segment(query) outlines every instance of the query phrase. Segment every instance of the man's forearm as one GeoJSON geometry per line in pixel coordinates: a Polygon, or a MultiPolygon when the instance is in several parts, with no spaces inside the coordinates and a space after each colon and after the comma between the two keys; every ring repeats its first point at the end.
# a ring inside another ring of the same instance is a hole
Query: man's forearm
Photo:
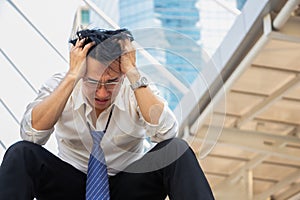
{"type": "MultiPolygon", "coordinates": [[[[164,103],[157,98],[153,93],[150,88],[146,87],[143,87],[139,88],[134,91],[137,102],[144,119],[148,122],[152,124],[158,124],[160,116],[163,111],[164,107],[164,103]]],[[[141,76],[136,68],[132,69],[126,73],[126,75],[129,80],[131,84],[135,83],[140,77],[141,76]]]]}
{"type": "Polygon", "coordinates": [[[76,82],[76,76],[75,76],[71,74],[66,74],[65,78],[64,78],[55,90],[46,98],[41,102],[34,107],[32,111],[32,127],[37,130],[47,130],[52,128],[58,120],[63,111],[67,101],[69,97],[72,92],[76,82]]]}

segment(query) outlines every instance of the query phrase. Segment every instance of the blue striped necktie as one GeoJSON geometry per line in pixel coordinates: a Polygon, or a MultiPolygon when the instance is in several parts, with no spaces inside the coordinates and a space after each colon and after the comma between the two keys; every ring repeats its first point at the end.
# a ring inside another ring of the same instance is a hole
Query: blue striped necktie
{"type": "Polygon", "coordinates": [[[91,133],[93,140],[93,146],[88,165],[87,179],[86,186],[86,200],[108,200],[110,199],[109,190],[109,184],[108,179],[107,168],[103,151],[100,145],[100,143],[105,133],[109,123],[112,114],[113,106],[112,108],[104,131],[91,131],[91,133]]]}

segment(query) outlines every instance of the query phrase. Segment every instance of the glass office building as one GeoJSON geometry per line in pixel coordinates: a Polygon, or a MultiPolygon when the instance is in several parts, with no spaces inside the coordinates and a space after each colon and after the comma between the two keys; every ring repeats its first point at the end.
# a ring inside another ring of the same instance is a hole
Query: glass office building
{"type": "MultiPolygon", "coordinates": [[[[197,0],[189,0],[185,1],[173,0],[162,1],[154,0],[140,1],[136,0],[116,1],[105,2],[97,0],[95,2],[107,15],[113,19],[122,27],[126,27],[133,31],[138,43],[142,46],[161,64],[167,69],[171,76],[187,88],[193,82],[197,75],[199,70],[201,57],[200,48],[196,43],[200,38],[200,31],[196,24],[199,20],[199,12],[195,6],[197,0]],[[112,10],[117,12],[111,12],[106,8],[113,6],[112,10]]],[[[170,80],[159,84],[161,90],[170,103],[170,107],[174,109],[184,94],[184,92],[177,89],[178,85],[170,80]]],[[[138,60],[143,66],[143,70],[151,74],[158,80],[166,80],[157,67],[151,67],[151,63],[147,62],[144,57],[138,55],[138,60]]],[[[95,25],[103,27],[105,22],[94,13],[91,13],[91,21],[95,22],[95,25]]]]}
{"type": "MultiPolygon", "coordinates": [[[[171,74],[166,76],[160,72],[159,67],[151,67],[152,63],[143,56],[138,53],[138,63],[142,70],[152,75],[150,79],[155,79],[158,81],[165,80],[158,85],[164,96],[169,101],[171,109],[175,109],[185,92],[200,74],[203,64],[203,60],[207,60],[211,53],[215,50],[221,39],[230,27],[224,21],[231,24],[236,16],[225,9],[211,11],[215,13],[219,12],[218,15],[204,16],[209,20],[216,20],[224,26],[215,26],[214,21],[201,21],[201,4],[206,4],[211,1],[195,0],[187,0],[183,1],[177,0],[164,0],[166,1],[152,0],[143,1],[135,0],[118,0],[108,1],[94,0],[97,6],[104,11],[106,15],[115,21],[121,27],[126,27],[133,31],[137,41],[144,48],[171,74]],[[169,77],[175,77],[176,81],[166,81],[169,77]],[[178,83],[184,89],[179,89],[178,83]],[[210,42],[213,37],[215,42],[210,42]],[[205,48],[210,48],[208,52],[205,48]],[[204,38],[201,37],[203,32],[204,38]]],[[[103,28],[112,28],[100,17],[96,13],[91,12],[91,20],[95,26],[103,28]]],[[[231,6],[241,8],[246,0],[227,0],[226,2],[231,6]]]]}

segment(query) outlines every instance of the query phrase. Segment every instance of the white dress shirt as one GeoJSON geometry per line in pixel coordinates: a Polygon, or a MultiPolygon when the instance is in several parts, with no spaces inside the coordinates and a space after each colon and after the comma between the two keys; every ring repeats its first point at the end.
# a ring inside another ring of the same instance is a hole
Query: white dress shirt
{"type": "MultiPolygon", "coordinates": [[[[167,102],[158,96],[158,92],[155,87],[149,86],[153,91],[164,103],[164,110],[160,117],[158,125],[154,125],[149,123],[144,120],[139,110],[134,93],[130,88],[129,81],[125,78],[118,94],[113,104],[115,105],[108,128],[101,142],[101,146],[104,152],[109,175],[114,175],[125,168],[130,164],[139,159],[148,151],[153,147],[154,143],[162,141],[173,137],[177,134],[178,128],[178,124],[174,115],[167,105],[167,102]],[[145,145],[145,140],[155,142],[150,145],[145,145]]],[[[28,105],[21,123],[21,137],[26,140],[42,145],[46,143],[52,133],[55,133],[58,145],[58,156],[63,160],[83,172],[87,172],[88,161],[92,146],[92,138],[90,134],[90,130],[104,130],[112,105],[100,114],[94,127],[92,120],[92,108],[87,101],[82,92],[82,81],[79,81],[68,100],[62,114],[54,128],[47,130],[36,130],[32,127],[31,120],[31,115],[33,107],[51,94],[60,83],[64,77],[66,73],[60,73],[55,75],[42,86],[36,99],[28,105]]]]}

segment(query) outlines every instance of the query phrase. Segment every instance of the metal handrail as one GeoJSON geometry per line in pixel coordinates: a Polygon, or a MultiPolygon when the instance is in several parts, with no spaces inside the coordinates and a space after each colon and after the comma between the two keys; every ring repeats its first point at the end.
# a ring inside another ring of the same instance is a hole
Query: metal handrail
{"type": "Polygon", "coordinates": [[[32,28],[39,34],[52,49],[67,63],[68,62],[67,60],[62,54],[45,36],[33,23],[29,20],[23,12],[19,9],[17,5],[10,0],[7,0],[8,3],[19,13],[32,28]]]}

